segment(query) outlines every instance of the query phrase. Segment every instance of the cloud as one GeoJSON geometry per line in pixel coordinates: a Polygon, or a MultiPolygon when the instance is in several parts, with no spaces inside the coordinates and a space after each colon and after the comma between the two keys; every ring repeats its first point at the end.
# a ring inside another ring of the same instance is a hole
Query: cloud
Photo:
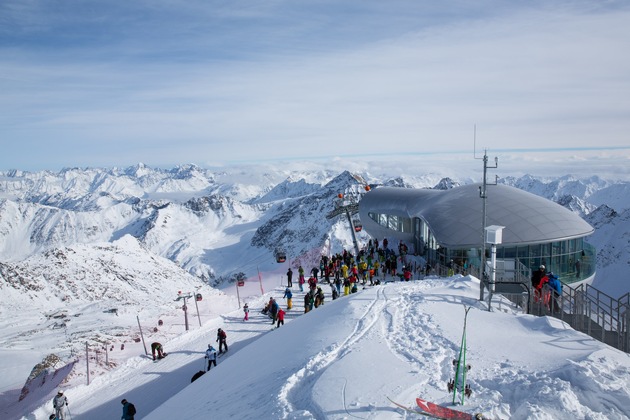
{"type": "Polygon", "coordinates": [[[235,5],[216,3],[150,3],[102,5],[72,9],[68,5],[52,10],[13,5],[13,15],[25,30],[13,36],[13,45],[1,44],[0,78],[3,139],[12,144],[9,155],[0,159],[0,168],[54,167],[77,158],[75,165],[118,165],[136,162],[175,164],[203,159],[215,162],[245,161],[367,154],[468,152],[475,123],[479,146],[503,150],[518,149],[612,147],[627,146],[630,61],[625,53],[630,32],[628,8],[602,9],[594,3],[559,2],[541,7],[508,6],[502,2],[423,4],[365,2],[343,6],[330,2],[310,2],[303,5],[277,1],[263,5],[253,2],[235,5]],[[59,146],[39,157],[36,145],[47,141],[59,146]],[[95,32],[83,34],[91,24],[95,32]]]}

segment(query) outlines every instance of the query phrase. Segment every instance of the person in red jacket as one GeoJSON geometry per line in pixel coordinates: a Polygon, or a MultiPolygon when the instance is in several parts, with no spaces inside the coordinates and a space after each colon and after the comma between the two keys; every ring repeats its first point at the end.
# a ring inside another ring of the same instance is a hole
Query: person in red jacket
{"type": "Polygon", "coordinates": [[[277,327],[275,328],[279,328],[281,326],[279,325],[284,325],[284,321],[285,311],[281,308],[279,308],[277,315],[277,327]]]}
{"type": "Polygon", "coordinates": [[[219,354],[221,354],[228,351],[227,339],[227,335],[223,329],[219,328],[217,333],[217,337],[216,342],[220,343],[219,344],[219,354]]]}

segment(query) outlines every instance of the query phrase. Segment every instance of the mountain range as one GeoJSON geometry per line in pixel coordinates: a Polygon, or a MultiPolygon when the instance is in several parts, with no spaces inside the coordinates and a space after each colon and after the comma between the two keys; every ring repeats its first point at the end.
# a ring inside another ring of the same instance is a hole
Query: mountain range
{"type": "MultiPolygon", "coordinates": [[[[368,170],[356,171],[309,166],[303,170],[285,170],[268,166],[222,168],[218,170],[205,169],[191,164],[168,169],[152,168],[139,164],[128,168],[71,168],[56,172],[27,172],[15,170],[0,173],[0,285],[4,298],[0,316],[6,318],[23,309],[26,300],[31,316],[4,330],[7,348],[19,349],[34,335],[64,327],[76,313],[111,317],[111,311],[140,311],[146,306],[165,313],[172,309],[173,290],[188,290],[211,295],[232,284],[237,279],[280,278],[286,269],[275,262],[274,251],[279,247],[285,250],[292,264],[308,266],[317,262],[321,254],[352,248],[352,239],[345,217],[327,218],[342,194],[358,194],[365,185],[384,185],[408,188],[452,188],[473,180],[448,178],[435,174],[375,175],[368,170]],[[141,279],[151,278],[152,287],[147,287],[141,279]]],[[[550,179],[526,176],[498,178],[497,182],[513,186],[554,201],[580,215],[596,229],[588,240],[598,249],[596,287],[615,298],[630,291],[627,272],[630,261],[630,215],[629,184],[621,181],[608,181],[595,176],[580,178],[570,175],[550,179]]],[[[76,342],[86,340],[111,340],[124,329],[134,326],[112,323],[109,330],[91,331],[89,321],[80,328],[74,319],[71,338],[59,336],[56,350],[68,356],[76,352],[76,342]]],[[[359,243],[367,242],[367,233],[359,232],[359,243]]],[[[44,357],[48,352],[37,348],[36,358],[44,357]]]]}

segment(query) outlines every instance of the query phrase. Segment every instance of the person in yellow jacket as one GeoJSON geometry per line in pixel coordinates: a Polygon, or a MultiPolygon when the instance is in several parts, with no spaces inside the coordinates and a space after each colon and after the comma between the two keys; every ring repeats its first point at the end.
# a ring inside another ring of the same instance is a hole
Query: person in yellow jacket
{"type": "Polygon", "coordinates": [[[341,267],[341,272],[344,279],[347,279],[348,277],[348,270],[349,270],[348,266],[344,263],[341,267]]]}

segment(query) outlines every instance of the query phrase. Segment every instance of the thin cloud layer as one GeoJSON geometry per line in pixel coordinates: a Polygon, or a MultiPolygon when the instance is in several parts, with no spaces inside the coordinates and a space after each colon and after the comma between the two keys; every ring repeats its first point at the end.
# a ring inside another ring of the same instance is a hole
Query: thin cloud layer
{"type": "Polygon", "coordinates": [[[630,63],[625,52],[630,34],[630,8],[613,2],[601,7],[598,2],[549,2],[527,6],[490,1],[473,7],[467,3],[367,2],[342,5],[325,2],[296,3],[282,1],[262,5],[256,2],[234,5],[215,2],[106,4],[78,5],[43,5],[38,2],[8,2],[1,6],[0,76],[3,152],[0,169],[57,169],[67,166],[119,166],[141,162],[157,166],[194,162],[235,163],[295,159],[469,152],[475,123],[481,147],[525,155],[540,150],[616,150],[628,157],[630,63]]]}

